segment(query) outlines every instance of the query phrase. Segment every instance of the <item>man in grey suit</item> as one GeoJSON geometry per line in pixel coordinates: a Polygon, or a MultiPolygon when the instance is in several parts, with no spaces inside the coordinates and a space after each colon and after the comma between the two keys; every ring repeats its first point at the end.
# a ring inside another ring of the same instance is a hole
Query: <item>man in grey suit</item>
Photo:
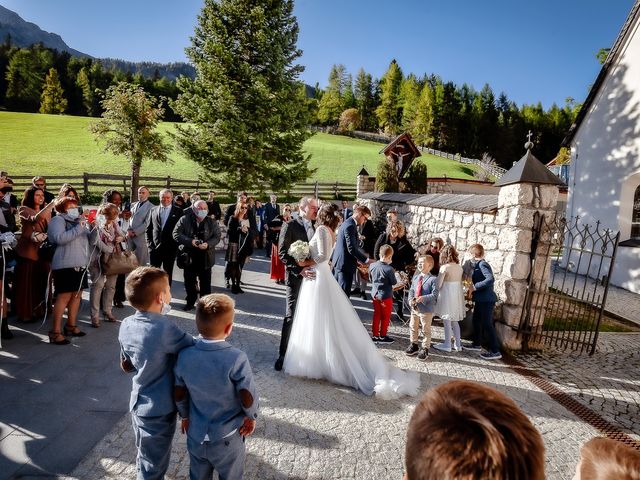
{"type": "Polygon", "coordinates": [[[153,205],[148,200],[150,192],[147,187],[143,186],[138,189],[138,201],[131,205],[132,216],[127,234],[129,241],[129,247],[135,254],[138,260],[140,266],[149,265],[149,253],[146,238],[146,231],[150,218],[153,205]]]}

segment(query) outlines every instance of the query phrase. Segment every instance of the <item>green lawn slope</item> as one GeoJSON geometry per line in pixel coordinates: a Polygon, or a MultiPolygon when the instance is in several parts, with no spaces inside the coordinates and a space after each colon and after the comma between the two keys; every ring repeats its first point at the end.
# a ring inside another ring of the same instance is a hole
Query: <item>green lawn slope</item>
{"type": "MultiPolygon", "coordinates": [[[[7,112],[0,111],[0,169],[8,171],[12,175],[77,175],[85,172],[96,173],[129,174],[129,166],[126,160],[103,152],[101,145],[97,145],[87,127],[95,118],[7,112]]],[[[312,155],[310,166],[318,171],[309,181],[330,182],[355,182],[356,175],[364,165],[371,175],[375,175],[378,163],[382,157],[379,153],[383,144],[340,136],[318,133],[305,142],[305,150],[312,155]]],[[[175,152],[171,154],[173,162],[169,164],[145,160],[141,174],[149,176],[168,176],[183,179],[195,179],[201,171],[198,165],[175,152]]],[[[421,158],[427,164],[429,177],[448,176],[458,178],[472,178],[473,173],[469,166],[435,156],[426,155],[421,158]]],[[[166,132],[174,128],[172,123],[163,123],[161,129],[166,132]]]]}

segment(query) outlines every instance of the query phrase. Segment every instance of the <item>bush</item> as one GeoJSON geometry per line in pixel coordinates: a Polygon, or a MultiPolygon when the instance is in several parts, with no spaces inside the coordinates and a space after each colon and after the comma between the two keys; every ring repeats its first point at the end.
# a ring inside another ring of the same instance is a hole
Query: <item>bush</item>
{"type": "Polygon", "coordinates": [[[360,116],[359,111],[355,108],[350,108],[343,111],[340,116],[339,123],[339,132],[351,132],[358,129],[360,126],[360,116]]]}
{"type": "Polygon", "coordinates": [[[403,193],[408,193],[427,194],[427,166],[422,161],[415,159],[405,174],[404,179],[403,193]]]}
{"type": "Polygon", "coordinates": [[[397,176],[397,173],[392,161],[385,159],[378,164],[375,186],[375,191],[380,192],[399,192],[399,184],[397,176]]]}

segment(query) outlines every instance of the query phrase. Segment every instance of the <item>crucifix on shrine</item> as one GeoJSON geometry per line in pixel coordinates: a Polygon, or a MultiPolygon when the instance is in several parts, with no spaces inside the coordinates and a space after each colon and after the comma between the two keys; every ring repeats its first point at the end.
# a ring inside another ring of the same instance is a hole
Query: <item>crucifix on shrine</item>
{"type": "Polygon", "coordinates": [[[414,159],[422,155],[408,133],[403,133],[398,136],[381,151],[380,153],[384,154],[387,159],[393,163],[397,176],[400,181],[411,165],[414,159]]]}

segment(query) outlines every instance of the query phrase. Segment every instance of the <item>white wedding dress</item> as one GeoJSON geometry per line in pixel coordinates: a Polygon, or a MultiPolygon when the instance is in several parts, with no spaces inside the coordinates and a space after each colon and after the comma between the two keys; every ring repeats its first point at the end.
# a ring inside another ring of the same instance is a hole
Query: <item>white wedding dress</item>
{"type": "Polygon", "coordinates": [[[284,371],[291,375],[318,379],[322,378],[334,383],[353,387],[368,395],[375,393],[379,398],[388,399],[397,398],[403,395],[417,396],[420,381],[417,372],[406,372],[391,365],[383,356],[372,341],[351,303],[333,276],[328,264],[333,248],[333,236],[327,227],[319,226],[309,244],[311,256],[317,263],[315,279],[304,279],[300,289],[289,342],[284,362],[284,371]]]}

